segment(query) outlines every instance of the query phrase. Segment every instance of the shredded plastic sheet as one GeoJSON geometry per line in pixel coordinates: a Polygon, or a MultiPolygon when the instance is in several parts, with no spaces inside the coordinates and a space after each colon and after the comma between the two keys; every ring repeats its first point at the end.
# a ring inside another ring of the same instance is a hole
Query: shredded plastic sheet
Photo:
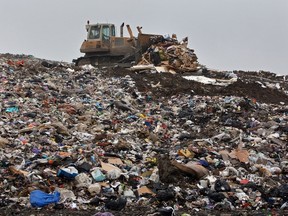
{"type": "Polygon", "coordinates": [[[226,86],[233,83],[237,81],[237,78],[232,78],[228,80],[223,80],[210,78],[203,76],[197,76],[191,75],[193,76],[184,76],[182,77],[188,80],[192,80],[203,83],[204,84],[209,84],[213,85],[226,86]]]}
{"type": "Polygon", "coordinates": [[[33,208],[34,207],[43,207],[50,204],[59,202],[60,198],[60,193],[57,191],[51,194],[48,194],[40,190],[35,190],[30,193],[30,202],[33,208]]]}

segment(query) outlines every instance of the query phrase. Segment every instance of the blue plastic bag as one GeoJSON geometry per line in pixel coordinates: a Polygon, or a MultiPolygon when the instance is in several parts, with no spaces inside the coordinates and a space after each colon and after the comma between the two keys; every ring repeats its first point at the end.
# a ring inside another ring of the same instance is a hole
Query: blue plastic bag
{"type": "Polygon", "coordinates": [[[56,191],[52,194],[48,194],[40,190],[35,190],[30,193],[30,202],[33,208],[34,207],[43,207],[49,204],[54,203],[55,203],[59,202],[60,198],[60,193],[57,191],[56,191]]]}

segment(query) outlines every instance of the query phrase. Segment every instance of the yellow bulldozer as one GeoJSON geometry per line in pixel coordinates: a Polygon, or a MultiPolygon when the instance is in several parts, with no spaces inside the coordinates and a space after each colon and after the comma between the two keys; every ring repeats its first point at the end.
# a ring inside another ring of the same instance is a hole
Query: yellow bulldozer
{"type": "Polygon", "coordinates": [[[88,64],[95,66],[110,66],[117,65],[121,67],[129,67],[137,63],[140,59],[143,52],[145,52],[150,45],[164,38],[162,35],[148,34],[142,34],[142,27],[137,27],[138,32],[138,36],[134,37],[133,33],[129,25],[126,25],[129,35],[129,37],[124,37],[123,34],[124,22],[120,27],[120,36],[116,36],[116,29],[114,24],[104,23],[90,24],[88,20],[86,27],[87,33],[87,37],[81,45],[80,52],[85,54],[84,56],[73,60],[74,64],[78,66],[88,64]]]}

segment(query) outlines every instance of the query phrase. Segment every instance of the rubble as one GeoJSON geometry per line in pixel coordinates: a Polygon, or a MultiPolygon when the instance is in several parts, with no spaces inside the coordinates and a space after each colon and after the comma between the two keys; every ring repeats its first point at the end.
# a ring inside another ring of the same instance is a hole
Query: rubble
{"type": "Polygon", "coordinates": [[[286,211],[288,188],[287,184],[288,162],[287,145],[288,119],[288,86],[285,77],[274,76],[269,73],[236,72],[225,72],[207,71],[203,76],[213,79],[229,80],[237,77],[237,81],[226,85],[213,85],[185,79],[181,74],[159,73],[137,73],[122,69],[99,69],[89,66],[76,67],[70,64],[61,62],[51,62],[30,56],[22,55],[0,54],[0,94],[1,98],[0,141],[0,207],[2,212],[24,209],[34,210],[37,206],[47,211],[73,210],[77,212],[92,211],[91,215],[127,215],[136,209],[138,215],[196,215],[201,212],[218,211],[222,212],[239,211],[245,212],[262,211],[286,211]]]}
{"type": "Polygon", "coordinates": [[[181,72],[181,73],[186,72],[193,72],[198,71],[205,67],[199,64],[197,60],[198,59],[193,49],[187,48],[188,42],[188,37],[184,38],[181,42],[178,41],[175,34],[173,34],[172,38],[169,36],[159,36],[152,38],[153,44],[142,54],[141,59],[136,66],[132,66],[131,69],[134,71],[155,69],[158,72],[168,72],[172,73],[181,72]]]}

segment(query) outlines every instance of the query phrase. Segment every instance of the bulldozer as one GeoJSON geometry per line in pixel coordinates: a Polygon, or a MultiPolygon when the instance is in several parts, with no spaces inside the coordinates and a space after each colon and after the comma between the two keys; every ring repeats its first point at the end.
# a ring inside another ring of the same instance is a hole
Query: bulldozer
{"type": "Polygon", "coordinates": [[[116,36],[116,29],[114,24],[108,23],[103,23],[91,24],[87,20],[86,29],[87,33],[87,37],[81,45],[80,52],[85,54],[84,56],[77,59],[72,59],[76,66],[82,66],[80,65],[90,64],[94,66],[112,66],[117,65],[121,67],[129,67],[138,62],[141,58],[142,53],[146,51],[150,45],[160,40],[164,37],[162,35],[148,34],[142,34],[142,27],[137,26],[138,36],[135,38],[131,29],[130,25],[126,25],[130,37],[124,37],[123,34],[124,22],[120,27],[120,36],[116,36]]]}

